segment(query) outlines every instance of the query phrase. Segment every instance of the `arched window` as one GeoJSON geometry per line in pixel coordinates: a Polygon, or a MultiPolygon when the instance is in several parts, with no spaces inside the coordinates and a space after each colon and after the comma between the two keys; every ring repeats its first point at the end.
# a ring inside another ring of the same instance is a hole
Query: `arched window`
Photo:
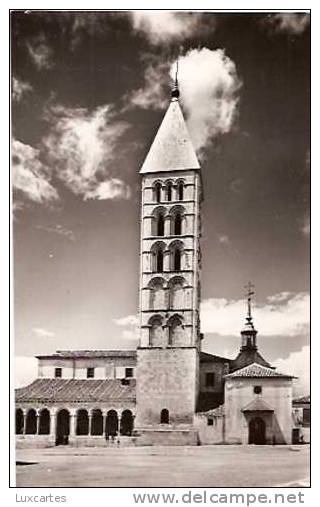
{"type": "Polygon", "coordinates": [[[152,219],[151,234],[154,236],[164,236],[165,232],[165,222],[166,210],[163,206],[159,206],[155,208],[154,208],[152,212],[152,219]]]}
{"type": "Polygon", "coordinates": [[[177,184],[177,200],[182,201],[184,198],[184,185],[183,181],[179,181],[177,184]]]}
{"type": "Polygon", "coordinates": [[[160,419],[160,423],[163,424],[169,424],[169,413],[168,409],[163,409],[161,410],[160,419]]]}
{"type": "Polygon", "coordinates": [[[157,203],[161,202],[161,187],[162,187],[160,182],[156,182],[154,186],[154,201],[159,202],[157,203]]]}
{"type": "Polygon", "coordinates": [[[17,434],[21,434],[23,433],[24,423],[24,415],[22,409],[20,409],[20,408],[16,410],[15,415],[15,433],[17,434]]]}
{"type": "Polygon", "coordinates": [[[48,409],[43,409],[40,411],[39,420],[39,434],[45,435],[50,434],[50,413],[48,409]]]}
{"type": "Polygon", "coordinates": [[[158,217],[157,218],[157,236],[164,236],[164,217],[163,213],[159,213],[158,217]]]}
{"type": "Polygon", "coordinates": [[[166,185],[166,200],[170,202],[171,200],[172,202],[172,183],[170,180],[166,185]]]}
{"type": "Polygon", "coordinates": [[[181,345],[183,342],[184,333],[182,321],[180,317],[176,315],[175,315],[170,318],[168,322],[169,330],[169,345],[181,345]]]}
{"type": "Polygon", "coordinates": [[[37,415],[35,410],[34,409],[30,409],[27,414],[26,419],[26,428],[25,433],[28,434],[36,434],[37,432],[37,415]]]}
{"type": "Polygon", "coordinates": [[[149,345],[152,346],[163,346],[165,337],[164,332],[162,325],[162,317],[159,315],[154,315],[149,321],[149,345]]]}
{"type": "Polygon", "coordinates": [[[179,235],[183,234],[183,232],[185,216],[186,211],[184,207],[180,205],[177,205],[172,207],[170,211],[169,216],[171,220],[170,234],[173,235],[179,235]]]}
{"type": "Polygon", "coordinates": [[[164,255],[165,243],[161,242],[156,242],[156,243],[152,245],[151,252],[151,271],[158,273],[162,273],[163,272],[164,262],[164,255]]]}
{"type": "Polygon", "coordinates": [[[182,233],[182,217],[180,212],[177,212],[174,217],[174,235],[181,235],[182,233]]]}
{"type": "Polygon", "coordinates": [[[184,307],[184,288],[185,282],[184,278],[178,277],[174,277],[169,283],[169,305],[170,309],[183,309],[184,307]]]}
{"type": "Polygon", "coordinates": [[[183,243],[179,240],[175,240],[169,245],[170,257],[170,270],[175,272],[180,271],[183,269],[182,262],[182,257],[184,252],[183,247],[183,243]]]}
{"type": "Polygon", "coordinates": [[[133,428],[133,416],[131,410],[126,409],[122,412],[120,424],[120,434],[123,435],[131,436],[133,428]]]}
{"type": "Polygon", "coordinates": [[[103,417],[102,413],[100,409],[95,409],[92,411],[91,426],[91,435],[95,436],[104,434],[103,433],[103,417]]]}
{"type": "Polygon", "coordinates": [[[77,435],[88,435],[89,431],[89,419],[87,410],[83,409],[79,409],[77,413],[77,417],[76,432],[77,435]]]}
{"type": "Polygon", "coordinates": [[[148,285],[150,292],[150,302],[149,306],[151,310],[155,310],[163,308],[165,305],[165,296],[164,281],[162,278],[158,277],[151,280],[148,285]]]}

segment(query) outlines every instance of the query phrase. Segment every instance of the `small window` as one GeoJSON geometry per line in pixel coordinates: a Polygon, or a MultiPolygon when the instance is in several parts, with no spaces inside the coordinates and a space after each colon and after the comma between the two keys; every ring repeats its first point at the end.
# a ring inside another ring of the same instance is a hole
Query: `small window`
{"type": "Polygon", "coordinates": [[[207,421],[207,425],[209,426],[213,426],[213,418],[208,418],[207,421]]]}
{"type": "Polygon", "coordinates": [[[156,203],[161,201],[161,183],[159,182],[155,184],[154,191],[154,195],[156,203]]]}
{"type": "Polygon", "coordinates": [[[62,376],[62,368],[55,368],[55,378],[61,378],[62,376]]]}
{"type": "Polygon", "coordinates": [[[169,413],[168,409],[163,409],[161,410],[160,419],[160,423],[163,424],[169,424],[169,413]]]}
{"type": "Polygon", "coordinates": [[[156,272],[159,273],[163,272],[163,252],[160,248],[156,254],[156,272]]]}
{"type": "Polygon", "coordinates": [[[184,187],[183,182],[179,182],[177,186],[177,196],[179,201],[183,200],[184,196],[183,195],[184,191],[184,187]]]}
{"type": "Polygon", "coordinates": [[[94,378],[94,368],[92,367],[88,367],[87,370],[87,378],[94,378]]]}
{"type": "Polygon", "coordinates": [[[132,367],[128,367],[126,368],[125,369],[125,377],[128,378],[133,378],[133,369],[132,367]]]}
{"type": "Polygon", "coordinates": [[[159,214],[157,222],[157,236],[164,236],[164,218],[163,214],[159,214]]]}
{"type": "Polygon", "coordinates": [[[213,387],[215,383],[215,376],[214,372],[208,372],[207,374],[206,372],[206,376],[205,383],[206,387],[213,387]]]}
{"type": "Polygon", "coordinates": [[[258,385],[254,386],[254,393],[257,394],[261,394],[262,392],[262,386],[258,385]]]}
{"type": "Polygon", "coordinates": [[[167,201],[172,201],[172,184],[173,183],[169,182],[166,187],[166,193],[167,201]]]}
{"type": "Polygon", "coordinates": [[[182,233],[182,218],[180,213],[178,213],[175,215],[174,222],[174,235],[181,235],[182,233]]]}

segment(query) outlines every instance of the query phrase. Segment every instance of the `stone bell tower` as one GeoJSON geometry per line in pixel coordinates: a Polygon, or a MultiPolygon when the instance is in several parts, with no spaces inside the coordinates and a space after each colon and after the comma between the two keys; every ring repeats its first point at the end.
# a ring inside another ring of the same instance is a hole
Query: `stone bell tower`
{"type": "Polygon", "coordinates": [[[199,380],[200,325],[199,318],[201,253],[200,249],[201,219],[200,211],[202,196],[200,166],[189,136],[179,102],[179,92],[176,80],[170,104],[141,169],[141,228],[140,251],[140,342],[137,352],[137,409],[136,428],[162,431],[192,426],[197,401],[199,380]]]}

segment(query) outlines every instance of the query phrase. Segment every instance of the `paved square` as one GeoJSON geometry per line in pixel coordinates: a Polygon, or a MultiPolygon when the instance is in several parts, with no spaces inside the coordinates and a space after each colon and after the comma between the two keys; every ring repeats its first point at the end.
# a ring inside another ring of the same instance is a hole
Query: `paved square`
{"type": "Polygon", "coordinates": [[[31,486],[36,487],[153,487],[163,486],[170,487],[191,487],[290,486],[308,486],[309,474],[309,446],[218,446],[182,447],[139,447],[81,448],[61,447],[42,449],[18,449],[16,453],[17,467],[17,487],[31,486]]]}

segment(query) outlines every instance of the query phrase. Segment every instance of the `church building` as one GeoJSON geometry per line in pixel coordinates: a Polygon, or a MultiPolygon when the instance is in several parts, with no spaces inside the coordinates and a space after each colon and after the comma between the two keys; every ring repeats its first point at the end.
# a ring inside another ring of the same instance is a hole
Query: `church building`
{"type": "Polygon", "coordinates": [[[222,443],[290,444],[292,440],[292,376],[279,373],[258,353],[257,334],[251,312],[252,285],[248,285],[248,312],[241,336],[241,348],[235,360],[207,353],[201,350],[202,335],[200,331],[201,265],[201,206],[203,198],[201,168],[189,136],[179,101],[179,90],[176,82],[173,90],[170,104],[141,169],[141,198],[139,300],[140,335],[137,350],[62,350],[50,355],[37,356],[39,365],[38,378],[26,387],[16,389],[16,432],[18,446],[85,445],[111,445],[115,438],[122,445],[192,445],[222,443]]]}

